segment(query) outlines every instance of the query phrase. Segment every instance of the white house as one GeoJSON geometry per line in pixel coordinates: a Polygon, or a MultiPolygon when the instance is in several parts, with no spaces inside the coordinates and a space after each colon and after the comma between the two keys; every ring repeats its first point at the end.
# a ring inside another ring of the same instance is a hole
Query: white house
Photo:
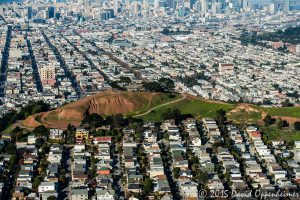
{"type": "Polygon", "coordinates": [[[51,191],[56,191],[56,186],[55,182],[41,182],[41,183],[38,188],[38,192],[41,193],[51,191]]]}

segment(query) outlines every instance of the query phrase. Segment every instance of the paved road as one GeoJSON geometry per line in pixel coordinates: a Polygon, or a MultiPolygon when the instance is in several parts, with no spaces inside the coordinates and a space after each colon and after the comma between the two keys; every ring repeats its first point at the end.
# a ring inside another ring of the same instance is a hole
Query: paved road
{"type": "Polygon", "coordinates": [[[166,146],[170,144],[163,143],[160,143],[159,147],[160,147],[161,152],[161,156],[163,163],[164,168],[164,172],[167,178],[170,188],[172,195],[174,200],[181,200],[182,198],[180,194],[180,192],[177,185],[178,184],[174,177],[173,176],[171,168],[170,157],[166,156],[169,154],[169,150],[170,150],[168,146],[166,146]]]}
{"type": "Polygon", "coordinates": [[[77,81],[75,76],[72,71],[71,71],[66,63],[64,58],[63,57],[60,53],[57,47],[51,43],[50,39],[48,37],[44,31],[41,31],[42,34],[45,40],[48,45],[52,50],[54,54],[55,55],[57,60],[59,61],[60,65],[63,69],[65,73],[65,74],[70,80],[74,89],[75,89],[78,97],[81,98],[85,97],[86,95],[84,91],[82,89],[77,81]]]}
{"type": "Polygon", "coordinates": [[[0,96],[3,97],[4,97],[5,93],[6,75],[7,68],[9,56],[10,44],[12,31],[12,27],[10,26],[8,26],[8,28],[7,33],[5,46],[3,51],[1,65],[0,84],[1,88],[0,89],[0,96]]]}
{"type": "Polygon", "coordinates": [[[186,99],[187,95],[186,97],[186,94],[183,94],[181,98],[175,100],[162,104],[159,105],[152,108],[151,108],[145,112],[141,114],[135,115],[132,117],[140,117],[150,113],[152,111],[160,107],[161,107],[172,104],[179,102],[185,99],[186,99]]]}
{"type": "MultiPolygon", "coordinates": [[[[93,63],[93,61],[87,56],[85,52],[80,51],[80,49],[75,45],[71,42],[61,33],[62,37],[63,37],[67,40],[69,44],[73,46],[78,52],[82,54],[84,58],[88,61],[90,65],[100,73],[104,78],[106,82],[110,85],[111,85],[111,81],[109,77],[93,63]]],[[[91,42],[85,38],[80,34],[77,31],[73,30],[73,33],[77,35],[82,39],[89,43],[96,48],[100,52],[105,52],[104,50],[98,47],[95,43],[91,42]]]]}
{"type": "Polygon", "coordinates": [[[33,73],[36,84],[36,85],[38,92],[43,92],[43,87],[41,79],[39,72],[38,66],[36,61],[32,46],[30,41],[27,36],[27,32],[26,35],[26,39],[29,52],[32,63],[32,65],[33,73]]]}

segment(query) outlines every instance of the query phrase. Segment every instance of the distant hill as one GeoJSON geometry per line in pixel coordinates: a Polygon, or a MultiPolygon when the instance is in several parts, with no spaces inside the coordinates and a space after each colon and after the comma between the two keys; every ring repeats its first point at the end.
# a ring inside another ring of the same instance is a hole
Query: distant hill
{"type": "MultiPolygon", "coordinates": [[[[282,41],[284,43],[289,43],[295,45],[300,44],[300,26],[296,26],[298,27],[290,27],[284,30],[285,31],[279,30],[272,32],[262,32],[250,31],[244,30],[241,35],[239,39],[240,39],[242,44],[245,45],[249,44],[266,46],[266,45],[265,41],[278,42],[282,41]]],[[[286,45],[284,48],[287,49],[286,45]]]]}
{"type": "Polygon", "coordinates": [[[298,44],[300,43],[300,28],[299,26],[297,27],[293,27],[287,28],[287,29],[283,31],[279,30],[277,32],[271,33],[264,33],[266,34],[261,35],[259,39],[262,40],[274,41],[275,42],[281,41],[285,43],[298,44]]]}

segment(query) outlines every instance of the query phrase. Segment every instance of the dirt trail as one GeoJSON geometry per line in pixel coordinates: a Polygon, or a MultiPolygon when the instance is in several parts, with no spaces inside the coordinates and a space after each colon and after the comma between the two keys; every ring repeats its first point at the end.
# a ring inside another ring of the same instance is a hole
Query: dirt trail
{"type": "Polygon", "coordinates": [[[159,105],[152,108],[141,114],[135,115],[132,117],[140,117],[148,114],[152,111],[158,108],[168,105],[181,101],[185,99],[186,99],[187,95],[183,94],[181,98],[175,100],[162,104],[159,105]]]}
{"type": "Polygon", "coordinates": [[[110,91],[105,91],[92,96],[87,97],[50,111],[43,113],[36,114],[29,117],[22,122],[23,125],[29,127],[34,127],[38,126],[42,124],[50,128],[63,127],[67,127],[69,123],[75,126],[79,126],[80,123],[87,113],[89,114],[96,113],[102,115],[106,115],[134,113],[136,111],[142,109],[139,113],[143,113],[150,109],[154,97],[156,96],[160,97],[161,93],[139,92],[132,92],[110,91]]]}

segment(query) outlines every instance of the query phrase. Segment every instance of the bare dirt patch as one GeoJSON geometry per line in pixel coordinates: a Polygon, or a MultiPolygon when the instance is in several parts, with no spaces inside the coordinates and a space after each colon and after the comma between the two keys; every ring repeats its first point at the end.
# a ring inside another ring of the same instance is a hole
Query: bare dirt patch
{"type": "Polygon", "coordinates": [[[158,93],[138,92],[140,93],[130,92],[110,91],[106,91],[85,98],[48,112],[42,113],[36,114],[38,115],[31,116],[24,120],[22,124],[26,127],[36,127],[40,125],[44,125],[50,128],[66,128],[70,124],[75,126],[79,126],[84,117],[88,114],[96,113],[102,115],[112,115],[121,113],[122,114],[132,113],[141,109],[147,108],[153,96],[158,95],[158,93]]]}
{"type": "Polygon", "coordinates": [[[262,119],[266,116],[266,113],[263,111],[259,109],[253,107],[252,105],[243,103],[238,105],[233,109],[229,112],[227,114],[228,118],[233,121],[237,123],[262,123],[262,119]]]}

